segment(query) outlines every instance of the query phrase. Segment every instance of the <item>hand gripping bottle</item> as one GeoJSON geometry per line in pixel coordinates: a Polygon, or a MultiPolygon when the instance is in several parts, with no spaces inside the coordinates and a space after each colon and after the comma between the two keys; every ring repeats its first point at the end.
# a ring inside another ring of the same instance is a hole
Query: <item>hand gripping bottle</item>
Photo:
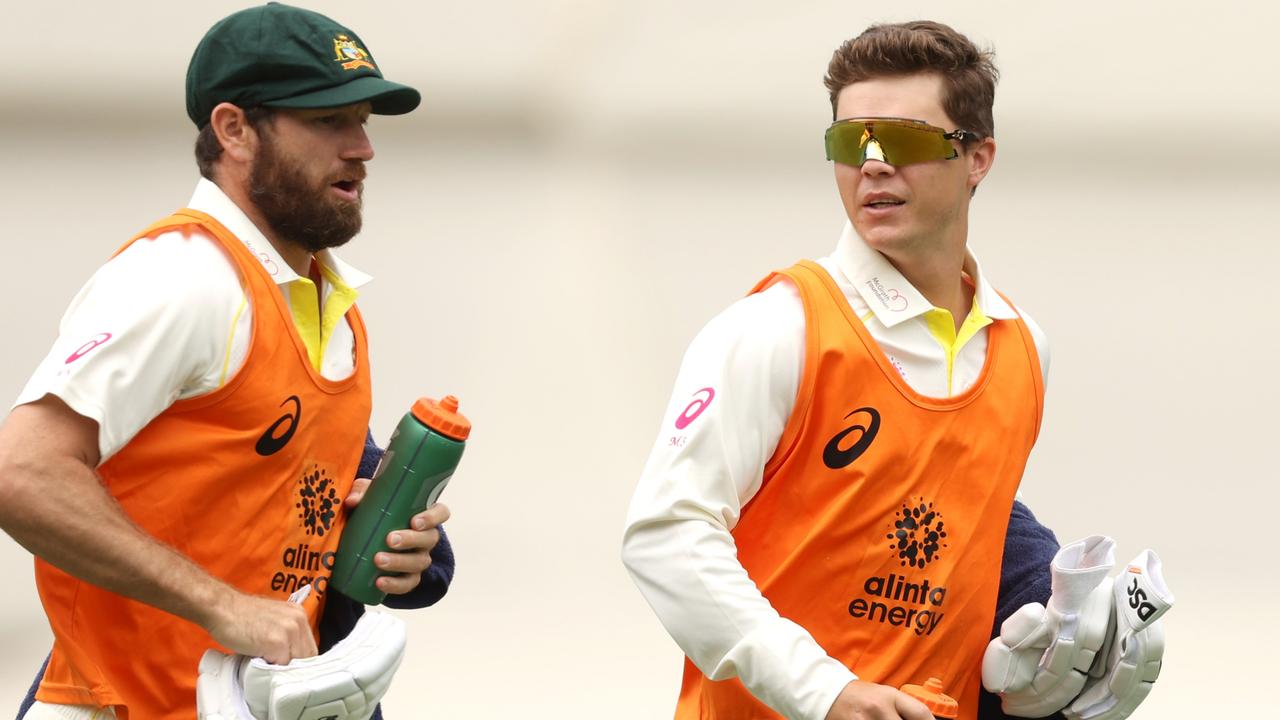
{"type": "Polygon", "coordinates": [[[390,574],[376,568],[374,558],[377,553],[394,551],[385,543],[389,532],[408,528],[411,518],[437,501],[458,464],[471,428],[470,422],[458,412],[459,403],[456,397],[448,396],[438,402],[428,398],[420,398],[402,419],[393,434],[365,495],[350,517],[341,537],[330,584],[349,597],[368,605],[379,605],[387,595],[375,586],[378,576],[390,574]]]}
{"type": "Polygon", "coordinates": [[[899,690],[920,701],[927,707],[937,720],[951,720],[958,717],[959,707],[956,700],[943,693],[943,684],[939,679],[930,677],[923,686],[910,684],[904,685],[899,690]]]}

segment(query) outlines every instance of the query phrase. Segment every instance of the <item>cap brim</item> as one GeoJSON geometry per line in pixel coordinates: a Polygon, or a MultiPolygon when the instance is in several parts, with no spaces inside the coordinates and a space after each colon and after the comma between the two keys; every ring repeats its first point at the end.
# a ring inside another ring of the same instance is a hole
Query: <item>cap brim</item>
{"type": "Polygon", "coordinates": [[[420,104],[421,96],[417,90],[408,86],[394,83],[372,75],[367,75],[352,80],[342,85],[297,96],[263,102],[262,106],[305,109],[339,107],[364,102],[371,102],[373,114],[396,115],[411,112],[420,104]]]}

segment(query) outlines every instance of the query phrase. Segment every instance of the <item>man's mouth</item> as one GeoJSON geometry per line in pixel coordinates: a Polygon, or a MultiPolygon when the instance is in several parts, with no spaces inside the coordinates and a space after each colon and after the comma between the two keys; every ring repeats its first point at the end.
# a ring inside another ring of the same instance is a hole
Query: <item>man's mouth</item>
{"type": "Polygon", "coordinates": [[[355,180],[341,180],[330,184],[330,186],[339,192],[337,194],[350,201],[359,200],[362,183],[355,180]]]}
{"type": "Polygon", "coordinates": [[[906,203],[898,197],[886,192],[873,192],[864,196],[863,201],[863,206],[870,208],[887,208],[899,206],[906,203]]]}
{"type": "Polygon", "coordinates": [[[870,192],[863,196],[862,203],[863,208],[870,212],[890,212],[895,208],[904,205],[905,201],[891,193],[885,192],[870,192]]]}

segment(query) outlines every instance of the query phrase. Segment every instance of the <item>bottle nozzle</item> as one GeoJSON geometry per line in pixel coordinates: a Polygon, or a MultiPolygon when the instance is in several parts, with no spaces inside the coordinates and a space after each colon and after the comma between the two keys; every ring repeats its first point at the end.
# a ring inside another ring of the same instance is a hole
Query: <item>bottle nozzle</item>
{"type": "Polygon", "coordinates": [[[471,428],[470,421],[458,411],[460,402],[456,396],[449,395],[438,401],[428,398],[420,398],[412,407],[412,414],[421,422],[441,434],[457,440],[466,440],[469,435],[471,428]]]}
{"type": "Polygon", "coordinates": [[[955,718],[958,714],[958,702],[942,692],[944,686],[940,679],[931,676],[922,686],[908,684],[901,687],[901,691],[923,703],[937,718],[955,718]]]}

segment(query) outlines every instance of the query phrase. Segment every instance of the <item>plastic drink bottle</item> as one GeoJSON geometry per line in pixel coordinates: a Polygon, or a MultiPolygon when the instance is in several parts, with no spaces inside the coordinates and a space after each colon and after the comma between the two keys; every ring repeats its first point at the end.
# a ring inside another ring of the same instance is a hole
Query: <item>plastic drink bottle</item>
{"type": "Polygon", "coordinates": [[[943,693],[943,684],[939,679],[930,677],[923,686],[911,684],[903,685],[900,690],[923,703],[938,720],[953,720],[958,717],[959,710],[958,701],[943,693]]]}
{"type": "Polygon", "coordinates": [[[389,574],[375,567],[374,558],[378,552],[394,552],[386,543],[389,532],[408,528],[412,517],[436,502],[455,470],[464,449],[472,424],[458,412],[457,397],[447,396],[438,402],[425,397],[418,400],[398,424],[366,492],[349,519],[341,537],[329,585],[365,605],[379,605],[387,595],[374,585],[377,577],[389,574]]]}

